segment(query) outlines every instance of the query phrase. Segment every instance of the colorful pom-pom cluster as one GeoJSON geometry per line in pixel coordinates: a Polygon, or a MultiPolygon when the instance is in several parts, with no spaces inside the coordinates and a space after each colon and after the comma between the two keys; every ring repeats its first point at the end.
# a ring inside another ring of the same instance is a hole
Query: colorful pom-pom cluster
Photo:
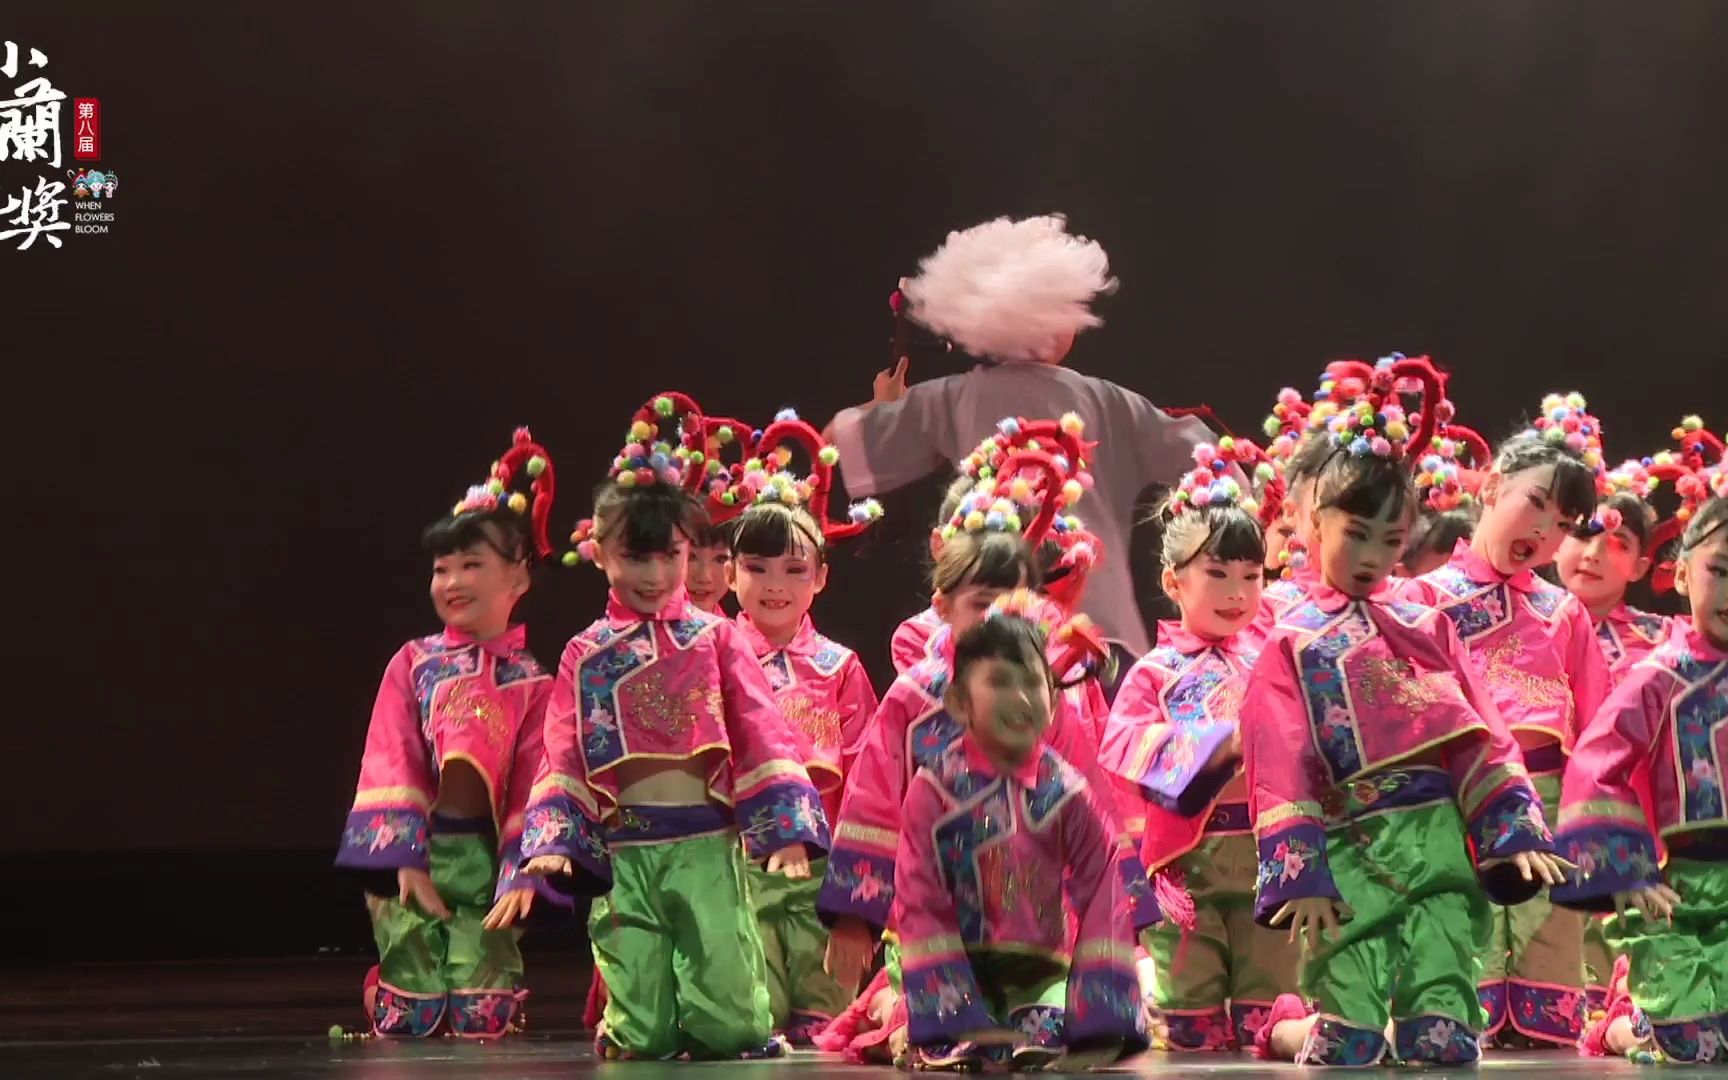
{"type": "Polygon", "coordinates": [[[1688,472],[1675,481],[1675,488],[1681,499],[1681,504],[1674,515],[1680,522],[1688,522],[1703,504],[1713,498],[1728,498],[1728,467],[1720,463],[1688,472]]]}
{"type": "Polygon", "coordinates": [[[1029,589],[1020,588],[1004,593],[996,599],[986,613],[985,619],[1012,617],[1022,619],[1035,626],[1044,640],[1048,658],[1057,676],[1067,676],[1078,663],[1092,666],[1109,661],[1109,648],[1090,618],[1083,614],[1067,615],[1063,606],[1052,598],[1029,589]]]}
{"type": "MultiPolygon", "coordinates": [[[[646,419],[638,418],[632,422],[624,445],[612,462],[610,477],[622,488],[649,487],[660,483],[674,487],[683,485],[687,469],[702,467],[706,459],[701,450],[693,450],[685,445],[689,440],[683,432],[676,442],[659,439],[656,427],[646,419]]],[[[662,396],[653,400],[653,412],[662,420],[670,419],[676,415],[676,405],[670,398],[662,396]]]]}
{"type": "Polygon", "coordinates": [[[598,542],[594,534],[594,521],[590,519],[581,519],[570,535],[571,548],[562,555],[562,563],[569,568],[585,563],[598,565],[598,542]]]}
{"type": "Polygon", "coordinates": [[[1082,522],[1067,511],[1093,486],[1093,479],[1085,463],[1084,423],[1076,413],[1066,413],[1056,423],[1056,430],[1069,439],[1042,439],[1028,432],[1049,430],[1049,421],[1024,422],[1018,418],[1006,418],[999,422],[997,434],[984,439],[959,465],[959,472],[974,480],[974,489],[962,498],[950,520],[936,531],[943,542],[962,532],[1003,531],[1023,532],[1039,514],[1047,498],[1053,498],[1055,512],[1050,529],[1065,546],[1086,538],[1082,522]],[[1048,475],[1017,469],[1014,475],[1002,475],[1012,456],[1022,451],[1046,453],[1063,479],[1057,492],[1051,493],[1048,475]],[[1064,447],[1079,447],[1080,454],[1064,447]]]}
{"type": "Polygon", "coordinates": [[[1306,420],[1309,430],[1335,431],[1334,420],[1357,405],[1372,392],[1377,400],[1391,397],[1395,389],[1396,377],[1392,370],[1394,364],[1406,358],[1403,353],[1394,353],[1378,360],[1366,377],[1359,373],[1367,367],[1359,361],[1343,361],[1331,364],[1322,375],[1306,420]]]}
{"type": "MultiPolygon", "coordinates": [[[[730,473],[716,462],[712,462],[705,484],[708,495],[723,507],[743,507],[766,504],[778,504],[791,508],[804,508],[823,524],[823,508],[813,504],[828,489],[828,476],[840,461],[838,448],[818,440],[813,447],[814,465],[810,474],[802,476],[792,470],[793,451],[789,445],[777,445],[744,461],[741,468],[730,473]]],[[[848,507],[848,521],[854,525],[868,525],[883,517],[882,506],[874,499],[865,499],[848,507]]],[[[786,407],[775,415],[775,424],[799,425],[800,419],[795,410],[786,407]]],[[[766,433],[755,433],[758,440],[766,433]]]]}
{"type": "Polygon", "coordinates": [[[1643,459],[1629,459],[1604,474],[1605,495],[1628,493],[1647,501],[1660,485],[1660,477],[1650,468],[1660,460],[1666,462],[1673,457],[1665,452],[1651,458],[1643,459]]]}
{"type": "Polygon", "coordinates": [[[1216,445],[1203,443],[1194,447],[1193,456],[1196,467],[1182,477],[1170,503],[1171,513],[1235,506],[1252,515],[1259,515],[1260,503],[1229,471],[1231,464],[1240,464],[1262,484],[1274,479],[1275,469],[1269,462],[1257,460],[1256,448],[1247,440],[1224,435],[1216,445]]]}
{"type": "Polygon", "coordinates": [[[511,446],[502,457],[492,463],[487,480],[483,484],[471,486],[451,510],[452,518],[468,513],[485,513],[504,507],[516,514],[528,517],[528,529],[534,553],[543,558],[550,557],[554,552],[548,536],[548,524],[555,496],[555,475],[546,451],[535,441],[528,427],[519,427],[514,433],[511,446]],[[513,491],[512,487],[523,473],[529,478],[528,492],[513,491]]]}
{"type": "Polygon", "coordinates": [[[1599,491],[1606,491],[1606,468],[1603,455],[1601,424],[1588,412],[1586,398],[1576,391],[1565,395],[1550,394],[1543,398],[1540,415],[1533,421],[1532,430],[1548,443],[1565,446],[1575,453],[1596,476],[1599,491]]]}
{"type": "Polygon", "coordinates": [[[1372,456],[1392,460],[1402,460],[1411,436],[1411,428],[1400,405],[1372,392],[1362,399],[1337,410],[1326,420],[1327,430],[1332,445],[1354,456],[1372,456]]]}
{"type": "Polygon", "coordinates": [[[1431,439],[1430,451],[1419,459],[1414,481],[1426,507],[1439,513],[1468,507],[1474,504],[1476,497],[1470,487],[1459,459],[1462,447],[1457,440],[1438,434],[1431,439]]]}
{"type": "Polygon", "coordinates": [[[1280,390],[1272,411],[1263,421],[1262,428],[1268,442],[1266,449],[1267,456],[1281,475],[1293,457],[1308,424],[1312,409],[1297,390],[1287,387],[1280,390]]]}
{"type": "Polygon", "coordinates": [[[1325,433],[1333,446],[1356,456],[1373,456],[1404,461],[1415,430],[1420,426],[1415,415],[1407,415],[1398,395],[1423,391],[1422,379],[1411,374],[1411,363],[1434,375],[1428,356],[1412,358],[1396,352],[1378,359],[1371,368],[1361,361],[1340,361],[1330,365],[1322,377],[1307,417],[1308,431],[1325,433]]]}
{"type": "MultiPolygon", "coordinates": [[[[527,513],[531,504],[528,496],[520,492],[510,492],[509,487],[514,478],[514,471],[504,458],[491,463],[488,480],[484,484],[470,486],[463,497],[452,509],[452,516],[458,516],[464,513],[493,511],[502,505],[519,514],[527,513]]],[[[533,443],[532,434],[526,426],[516,429],[513,438],[513,446],[529,449],[531,453],[522,467],[528,476],[537,480],[547,471],[549,462],[533,443]]]]}

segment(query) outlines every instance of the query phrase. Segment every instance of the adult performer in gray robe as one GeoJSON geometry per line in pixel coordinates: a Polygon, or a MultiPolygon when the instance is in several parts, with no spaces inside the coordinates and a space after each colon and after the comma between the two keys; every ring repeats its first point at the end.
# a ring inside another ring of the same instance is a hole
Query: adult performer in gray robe
{"type": "Polygon", "coordinates": [[[1197,417],[1173,417],[1134,391],[1062,366],[1078,333],[1102,323],[1090,308],[1096,295],[1115,289],[1105,253],[1097,243],[1068,233],[1060,215],[1014,221],[1004,218],[950,235],[943,247],[922,261],[920,275],[903,283],[901,290],[911,318],[981,360],[971,371],[906,386],[906,359],[877,376],[874,401],[837,413],[829,427],[848,495],[859,497],[890,492],[941,468],[952,468],[1006,417],[1055,418],[1072,411],[1085,421],[1086,438],[1098,444],[1089,461],[1096,485],[1076,511],[1104,546],[1105,558],[1094,570],[1079,607],[1137,658],[1150,648],[1135,600],[1128,551],[1136,499],[1149,484],[1174,484],[1192,465],[1192,447],[1215,438],[1197,417]]]}

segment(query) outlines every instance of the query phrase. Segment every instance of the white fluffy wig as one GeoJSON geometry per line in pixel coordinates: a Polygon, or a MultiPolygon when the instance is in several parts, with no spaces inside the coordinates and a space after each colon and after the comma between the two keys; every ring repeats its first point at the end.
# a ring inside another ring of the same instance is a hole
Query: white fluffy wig
{"type": "Polygon", "coordinates": [[[1068,234],[1064,216],[1050,215],[1014,221],[1004,217],[949,235],[943,246],[922,261],[919,276],[906,282],[902,291],[911,304],[912,318],[975,356],[1005,360],[1057,361],[1074,334],[1103,323],[1089,308],[1096,295],[1113,291],[1118,283],[1110,276],[1107,255],[1097,242],[1068,234]]]}

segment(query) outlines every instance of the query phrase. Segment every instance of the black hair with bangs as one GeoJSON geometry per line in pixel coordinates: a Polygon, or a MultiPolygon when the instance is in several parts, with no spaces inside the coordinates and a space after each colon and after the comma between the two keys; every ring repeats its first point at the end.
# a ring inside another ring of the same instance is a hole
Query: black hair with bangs
{"type": "Polygon", "coordinates": [[[1177,571],[1207,554],[1221,562],[1248,561],[1261,566],[1266,558],[1265,536],[1258,519],[1237,505],[1208,506],[1202,510],[1185,510],[1169,518],[1163,532],[1162,547],[1163,566],[1177,571]]]}
{"type": "Polygon", "coordinates": [[[733,524],[729,547],[734,558],[744,555],[772,558],[794,553],[801,549],[808,551],[812,559],[819,564],[825,561],[825,545],[819,525],[807,511],[777,503],[758,503],[743,513],[733,524]]]}
{"type": "Polygon", "coordinates": [[[958,532],[943,543],[935,558],[931,576],[933,588],[948,594],[967,586],[1001,589],[1023,587],[1035,590],[1043,583],[1036,554],[1018,531],[998,531],[958,532]]]}
{"type": "Polygon", "coordinates": [[[1414,483],[1403,462],[1372,454],[1354,454],[1342,448],[1336,448],[1318,472],[1315,505],[1319,509],[1335,509],[1363,519],[1376,519],[1384,515],[1396,519],[1407,512],[1417,499],[1414,483]]]}
{"type": "Polygon", "coordinates": [[[953,674],[949,686],[962,687],[969,669],[978,663],[994,659],[1034,670],[1040,670],[1048,684],[1055,688],[1055,676],[1050,667],[1044,635],[1034,623],[1015,615],[995,614],[983,619],[959,637],[954,646],[953,674]]]}
{"type": "Polygon", "coordinates": [[[671,552],[679,535],[691,542],[710,523],[707,513],[697,500],[681,488],[663,483],[642,486],[624,487],[609,479],[596,488],[594,498],[594,518],[597,537],[608,538],[615,535],[630,554],[665,554],[671,552]]]}
{"type": "Polygon", "coordinates": [[[1596,506],[1597,490],[1595,473],[1584,462],[1580,453],[1563,443],[1550,442],[1535,431],[1527,431],[1503,441],[1495,455],[1492,467],[1508,478],[1525,471],[1552,464],[1554,472],[1547,492],[1568,519],[1581,522],[1589,517],[1596,506]]]}
{"type": "Polygon", "coordinates": [[[422,533],[422,545],[427,554],[435,558],[452,555],[479,547],[490,548],[508,563],[532,562],[534,551],[530,538],[528,517],[502,505],[489,510],[476,510],[447,516],[429,525],[422,533]]]}
{"type": "Polygon", "coordinates": [[[1728,498],[1713,497],[1690,519],[1681,541],[1681,553],[1690,553],[1728,524],[1728,498]]]}

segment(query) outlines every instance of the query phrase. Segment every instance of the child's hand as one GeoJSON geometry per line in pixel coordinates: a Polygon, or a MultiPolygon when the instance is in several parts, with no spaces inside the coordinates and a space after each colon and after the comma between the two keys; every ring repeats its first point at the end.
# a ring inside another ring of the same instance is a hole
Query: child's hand
{"type": "Polygon", "coordinates": [[[1335,932],[1339,926],[1339,911],[1333,900],[1323,897],[1307,897],[1286,902],[1274,915],[1271,921],[1272,926],[1282,925],[1287,919],[1291,924],[1288,942],[1295,942],[1301,937],[1306,937],[1309,950],[1317,950],[1325,936],[1335,932]]]}
{"type": "Polygon", "coordinates": [[[483,928],[487,930],[509,929],[519,918],[525,918],[529,915],[534,899],[534,891],[531,886],[510,890],[500,897],[483,922],[483,928]]]}
{"type": "Polygon", "coordinates": [[[567,876],[573,874],[573,867],[569,857],[549,855],[533,857],[523,866],[521,872],[532,876],[543,877],[559,874],[567,876]]]}
{"type": "Polygon", "coordinates": [[[873,404],[885,403],[900,400],[907,391],[906,376],[910,358],[901,356],[893,369],[884,369],[875,376],[873,384],[873,404]]]}
{"type": "Polygon", "coordinates": [[[1652,886],[1614,893],[1613,898],[1617,913],[1624,916],[1629,906],[1637,910],[1650,920],[1665,919],[1671,924],[1674,910],[1680,906],[1681,898],[1671,887],[1665,884],[1652,886]]]}
{"type": "Polygon", "coordinates": [[[790,879],[808,879],[811,875],[808,855],[803,842],[796,842],[771,853],[766,864],[766,872],[771,873],[782,873],[790,879]]]}
{"type": "Polygon", "coordinates": [[[832,929],[825,954],[824,970],[850,994],[855,994],[870,963],[874,949],[874,941],[866,924],[855,918],[842,916],[832,929]]]}
{"type": "Polygon", "coordinates": [[[1576,870],[1576,866],[1554,854],[1542,852],[1522,852],[1512,856],[1512,861],[1519,869],[1525,881],[1532,881],[1539,876],[1544,884],[1551,886],[1564,884],[1572,871],[1576,870]]]}
{"type": "Polygon", "coordinates": [[[427,914],[442,920],[449,920],[451,914],[438,892],[429,874],[425,871],[404,866],[398,870],[399,900],[404,905],[416,905],[427,914]]]}

